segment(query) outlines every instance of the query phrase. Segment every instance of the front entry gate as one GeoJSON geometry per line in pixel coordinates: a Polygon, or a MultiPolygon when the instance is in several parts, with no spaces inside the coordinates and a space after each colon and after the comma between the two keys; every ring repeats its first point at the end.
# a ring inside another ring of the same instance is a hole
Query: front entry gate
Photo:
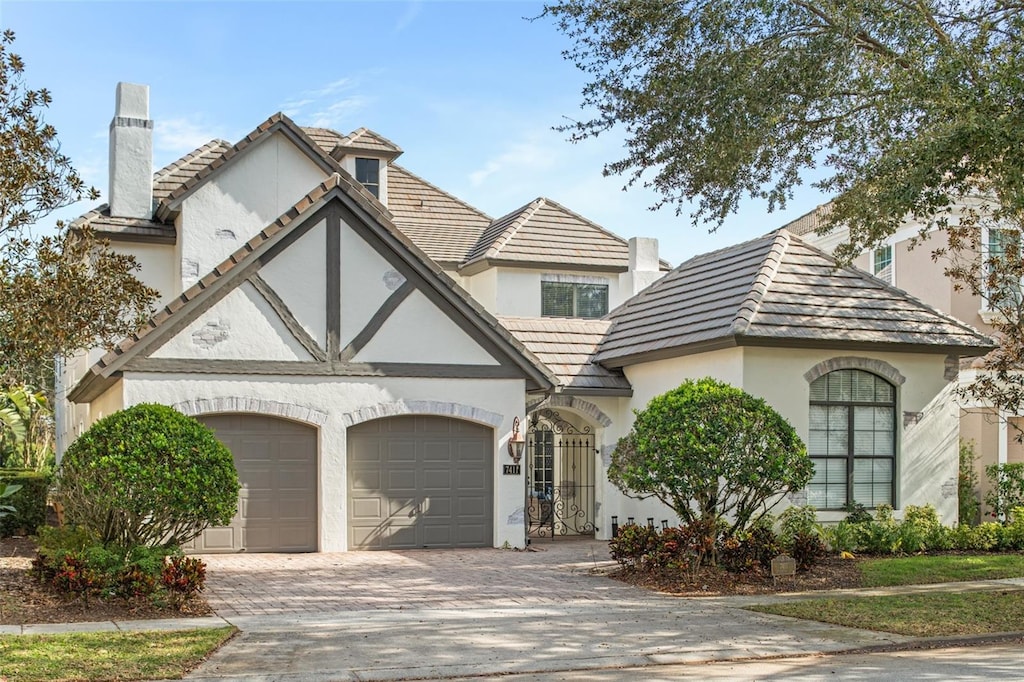
{"type": "Polygon", "coordinates": [[[554,537],[558,535],[575,535],[592,534],[595,530],[595,459],[594,436],[589,426],[578,428],[550,409],[543,409],[531,414],[527,431],[527,464],[526,478],[528,535],[532,537],[554,537]]]}

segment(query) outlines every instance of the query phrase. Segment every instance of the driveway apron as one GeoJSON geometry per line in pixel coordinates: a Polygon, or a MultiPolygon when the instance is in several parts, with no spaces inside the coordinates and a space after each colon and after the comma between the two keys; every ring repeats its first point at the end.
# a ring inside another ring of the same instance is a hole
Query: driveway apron
{"type": "Polygon", "coordinates": [[[329,554],[208,556],[208,599],[217,613],[242,629],[242,633],[189,676],[193,679],[303,680],[387,680],[445,678],[504,673],[542,673],[839,651],[877,644],[902,642],[907,638],[748,612],[711,600],[675,598],[636,588],[591,572],[608,561],[607,542],[551,540],[536,543],[537,551],[455,550],[329,554]]]}

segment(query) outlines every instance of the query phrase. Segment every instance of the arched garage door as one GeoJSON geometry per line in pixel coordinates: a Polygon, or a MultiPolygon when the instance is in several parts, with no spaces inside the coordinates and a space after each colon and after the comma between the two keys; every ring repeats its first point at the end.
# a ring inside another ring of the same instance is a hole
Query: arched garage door
{"type": "Polygon", "coordinates": [[[493,433],[490,428],[455,419],[432,416],[401,416],[370,421],[348,429],[348,485],[349,545],[350,549],[396,549],[493,546],[493,433]]]}
{"type": "Polygon", "coordinates": [[[217,436],[232,452],[241,485],[238,512],[229,526],[209,529],[195,541],[194,552],[304,552],[317,550],[317,432],[315,428],[275,417],[247,414],[223,414],[197,417],[201,421],[214,430],[217,436]]]}

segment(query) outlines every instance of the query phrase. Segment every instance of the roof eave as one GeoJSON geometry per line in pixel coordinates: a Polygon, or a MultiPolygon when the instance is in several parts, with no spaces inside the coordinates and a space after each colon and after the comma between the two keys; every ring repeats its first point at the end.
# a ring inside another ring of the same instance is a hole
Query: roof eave
{"type": "Polygon", "coordinates": [[[543,260],[525,260],[502,258],[489,258],[485,256],[466,262],[459,266],[458,271],[465,276],[471,276],[493,267],[503,267],[527,269],[544,269],[581,271],[611,274],[620,274],[628,271],[628,266],[612,266],[593,264],[562,263],[543,260]]]}

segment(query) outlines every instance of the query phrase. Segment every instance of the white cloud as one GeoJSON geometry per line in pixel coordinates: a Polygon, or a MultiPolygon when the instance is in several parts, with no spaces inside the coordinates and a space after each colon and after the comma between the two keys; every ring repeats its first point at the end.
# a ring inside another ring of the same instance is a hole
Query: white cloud
{"type": "Polygon", "coordinates": [[[157,120],[154,125],[154,149],[159,152],[167,152],[179,155],[187,153],[199,147],[213,139],[226,137],[223,129],[199,119],[183,117],[169,119],[157,120]]]}
{"type": "Polygon", "coordinates": [[[411,0],[407,4],[405,10],[398,20],[393,30],[393,34],[397,34],[402,32],[406,28],[415,20],[420,13],[422,8],[422,0],[411,0]]]}
{"type": "Polygon", "coordinates": [[[480,187],[490,180],[505,182],[525,174],[529,176],[548,170],[557,165],[557,156],[551,146],[550,141],[545,141],[541,134],[528,134],[525,139],[510,144],[506,150],[488,160],[479,168],[468,175],[471,186],[480,187]]]}
{"type": "Polygon", "coordinates": [[[370,98],[355,91],[360,86],[355,78],[344,77],[333,81],[321,87],[304,91],[286,101],[282,106],[282,111],[291,118],[298,119],[300,124],[317,127],[336,128],[352,118],[352,114],[367,107],[371,102],[370,98]]]}

